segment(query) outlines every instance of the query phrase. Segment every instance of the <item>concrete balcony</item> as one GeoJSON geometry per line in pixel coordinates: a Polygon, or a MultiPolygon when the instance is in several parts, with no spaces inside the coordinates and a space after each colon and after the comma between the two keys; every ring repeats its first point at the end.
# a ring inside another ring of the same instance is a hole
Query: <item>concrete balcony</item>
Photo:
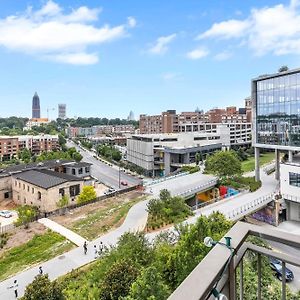
{"type": "MultiPolygon", "coordinates": [[[[244,285],[243,259],[248,250],[257,255],[257,300],[265,299],[262,293],[262,276],[261,257],[265,256],[279,259],[282,263],[282,286],[281,293],[278,298],[286,300],[286,263],[300,267],[300,258],[292,256],[282,252],[273,251],[253,244],[245,241],[248,236],[256,236],[267,240],[272,241],[293,247],[300,248],[300,236],[281,231],[240,222],[237,222],[225,236],[231,237],[231,250],[223,245],[216,244],[206,256],[181,284],[172,294],[168,300],[180,300],[184,299],[195,300],[218,299],[211,294],[214,288],[223,293],[229,299],[243,299],[245,294],[244,285]],[[240,288],[237,290],[237,281],[238,279],[240,288]],[[239,267],[239,275],[237,278],[237,271],[239,267]]],[[[226,243],[225,237],[219,242],[226,243]]]]}

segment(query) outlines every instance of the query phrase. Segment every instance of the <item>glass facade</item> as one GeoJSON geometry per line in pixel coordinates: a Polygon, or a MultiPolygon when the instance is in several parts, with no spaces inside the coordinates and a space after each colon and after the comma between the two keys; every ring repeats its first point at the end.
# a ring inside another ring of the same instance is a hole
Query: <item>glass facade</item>
{"type": "Polygon", "coordinates": [[[257,93],[256,97],[257,101],[256,109],[257,123],[257,138],[256,142],[262,144],[288,146],[300,146],[300,71],[299,73],[289,74],[271,78],[260,80],[256,82],[257,93]]]}

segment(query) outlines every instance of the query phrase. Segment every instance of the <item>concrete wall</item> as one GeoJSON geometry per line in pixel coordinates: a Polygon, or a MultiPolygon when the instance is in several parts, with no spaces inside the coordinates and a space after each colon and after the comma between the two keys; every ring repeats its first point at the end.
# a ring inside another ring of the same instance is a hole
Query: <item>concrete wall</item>
{"type": "Polygon", "coordinates": [[[66,174],[75,176],[81,178],[87,177],[91,175],[90,170],[90,166],[86,167],[78,167],[66,166],[66,174]],[[80,172],[80,168],[81,170],[81,175],[80,172]],[[73,172],[74,169],[74,174],[73,172]]]}
{"type": "Polygon", "coordinates": [[[12,196],[12,189],[11,176],[6,176],[8,177],[0,177],[0,201],[4,200],[5,198],[5,193],[9,192],[9,198],[13,197],[12,196]]]}
{"type": "Polygon", "coordinates": [[[19,179],[12,177],[12,181],[13,199],[14,202],[20,205],[26,205],[24,204],[36,206],[41,210],[39,211],[43,212],[52,211],[57,209],[57,202],[61,199],[62,195],[60,193],[60,189],[64,189],[66,195],[70,200],[70,204],[76,202],[76,197],[71,197],[69,189],[71,185],[72,186],[79,184],[80,186],[80,193],[83,186],[83,181],[79,181],[69,182],[56,186],[47,190],[28,183],[19,179]],[[39,192],[41,196],[39,200],[39,192]]]}
{"type": "Polygon", "coordinates": [[[300,165],[292,164],[280,164],[280,188],[281,194],[285,194],[296,197],[300,198],[300,187],[293,186],[289,184],[289,173],[291,172],[300,174],[300,165]]]}
{"type": "Polygon", "coordinates": [[[287,201],[287,219],[293,221],[300,221],[300,203],[296,203],[291,201],[287,201]]]}

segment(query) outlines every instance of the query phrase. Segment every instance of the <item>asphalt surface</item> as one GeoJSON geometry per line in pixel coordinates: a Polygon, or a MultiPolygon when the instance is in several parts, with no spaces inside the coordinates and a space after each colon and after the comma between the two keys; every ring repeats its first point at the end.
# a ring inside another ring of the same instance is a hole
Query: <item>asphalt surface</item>
{"type": "Polygon", "coordinates": [[[87,150],[83,150],[83,149],[78,147],[74,142],[68,142],[67,145],[69,147],[75,147],[80,152],[83,157],[82,161],[87,162],[92,164],[91,169],[91,175],[106,185],[117,190],[128,188],[128,187],[138,185],[141,181],[141,179],[132,176],[127,174],[121,170],[120,172],[117,166],[112,167],[100,161],[93,157],[94,153],[87,150]],[[127,187],[121,184],[122,180],[128,183],[127,187]],[[120,180],[120,186],[118,185],[120,180]]]}

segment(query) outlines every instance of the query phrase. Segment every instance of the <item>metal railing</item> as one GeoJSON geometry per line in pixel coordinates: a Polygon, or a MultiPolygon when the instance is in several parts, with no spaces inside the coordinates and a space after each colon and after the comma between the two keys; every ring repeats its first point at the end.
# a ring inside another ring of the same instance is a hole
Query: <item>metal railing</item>
{"type": "Polygon", "coordinates": [[[142,184],[146,187],[149,186],[162,182],[172,179],[187,175],[190,173],[188,172],[184,172],[182,173],[181,173],[167,177],[165,177],[151,181],[152,182],[145,182],[142,184]]]}
{"type": "Polygon", "coordinates": [[[217,184],[218,183],[218,179],[214,179],[207,182],[195,187],[180,193],[175,194],[174,196],[179,196],[184,197],[188,195],[190,195],[197,192],[202,191],[207,188],[209,188],[217,184]]]}
{"type": "Polygon", "coordinates": [[[258,209],[262,207],[273,200],[273,193],[270,193],[270,194],[263,196],[260,197],[251,201],[251,202],[244,204],[236,208],[233,208],[230,212],[226,214],[226,217],[231,220],[237,220],[243,217],[244,216],[254,212],[258,209]]]}
{"type": "MultiPolygon", "coordinates": [[[[272,241],[293,247],[300,248],[300,236],[281,231],[241,222],[237,222],[229,231],[226,236],[231,238],[231,245],[234,252],[233,256],[229,249],[217,243],[206,256],[172,294],[168,299],[171,300],[180,300],[184,299],[195,300],[201,300],[214,299],[211,291],[215,288],[231,299],[238,299],[243,300],[245,293],[245,283],[243,262],[246,253],[249,251],[257,255],[257,290],[256,299],[260,300],[264,299],[262,293],[263,288],[262,267],[262,256],[276,258],[282,262],[282,280],[281,299],[286,300],[286,263],[300,267],[300,258],[276,251],[261,247],[245,241],[248,236],[255,236],[267,240],[272,241]],[[237,278],[237,270],[239,267],[239,278],[237,278]],[[237,286],[237,280],[239,280],[239,289],[237,286]]],[[[226,243],[225,237],[219,242],[226,243]]]]}
{"type": "Polygon", "coordinates": [[[295,202],[299,202],[300,204],[300,197],[295,196],[286,194],[282,194],[283,199],[285,199],[295,202]]]}

